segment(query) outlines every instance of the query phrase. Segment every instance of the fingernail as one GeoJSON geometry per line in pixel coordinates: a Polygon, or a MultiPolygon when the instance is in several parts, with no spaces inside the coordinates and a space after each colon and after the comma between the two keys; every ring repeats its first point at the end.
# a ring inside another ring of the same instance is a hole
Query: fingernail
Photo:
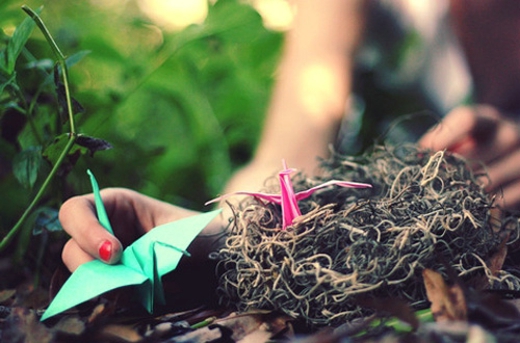
{"type": "Polygon", "coordinates": [[[112,246],[111,242],[107,240],[106,242],[105,240],[99,249],[99,255],[102,260],[106,262],[108,262],[112,256],[112,246]]]}

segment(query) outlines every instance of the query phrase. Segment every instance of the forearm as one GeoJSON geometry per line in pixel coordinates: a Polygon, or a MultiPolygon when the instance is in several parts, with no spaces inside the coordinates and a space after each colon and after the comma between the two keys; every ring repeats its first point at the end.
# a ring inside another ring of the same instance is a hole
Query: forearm
{"type": "Polygon", "coordinates": [[[334,141],[344,111],[346,99],[349,93],[350,77],[349,61],[338,54],[333,55],[317,56],[300,61],[297,57],[288,58],[283,62],[278,82],[274,90],[265,126],[255,158],[258,164],[266,165],[279,166],[282,158],[286,159],[290,166],[311,172],[314,168],[317,156],[324,156],[330,143],[334,141]]]}
{"type": "Polygon", "coordinates": [[[364,12],[364,0],[328,0],[324,1],[299,1],[298,14],[293,29],[287,34],[285,47],[272,97],[260,142],[252,162],[233,177],[227,187],[227,191],[242,189],[258,189],[267,177],[281,168],[281,160],[285,159],[290,166],[311,174],[315,169],[318,156],[325,156],[331,143],[335,140],[340,122],[344,113],[345,104],[350,92],[351,82],[352,57],[362,32],[364,12]]]}

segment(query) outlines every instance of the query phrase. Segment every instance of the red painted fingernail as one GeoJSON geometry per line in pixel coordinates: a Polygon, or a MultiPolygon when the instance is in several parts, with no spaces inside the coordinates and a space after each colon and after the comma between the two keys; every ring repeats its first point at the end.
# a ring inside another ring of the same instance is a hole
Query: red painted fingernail
{"type": "Polygon", "coordinates": [[[107,240],[108,241],[103,242],[103,243],[99,249],[99,255],[102,260],[106,262],[108,262],[110,259],[112,255],[112,246],[111,242],[107,240]]]}

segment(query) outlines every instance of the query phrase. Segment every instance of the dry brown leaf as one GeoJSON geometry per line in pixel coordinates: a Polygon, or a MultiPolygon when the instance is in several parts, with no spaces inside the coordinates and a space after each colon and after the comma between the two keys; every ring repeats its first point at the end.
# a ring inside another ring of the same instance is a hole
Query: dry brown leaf
{"type": "Polygon", "coordinates": [[[234,315],[229,316],[225,318],[215,321],[216,324],[229,328],[233,333],[232,337],[234,341],[239,341],[243,339],[258,329],[263,323],[263,313],[250,312],[249,313],[245,313],[234,315]]]}
{"type": "Polygon", "coordinates": [[[364,307],[370,308],[377,311],[378,316],[384,315],[389,315],[397,318],[401,321],[408,324],[415,331],[419,326],[419,321],[414,311],[408,302],[402,299],[396,297],[392,298],[384,298],[368,298],[359,300],[359,304],[364,307]]]}
{"type": "Polygon", "coordinates": [[[220,326],[216,326],[210,325],[187,333],[182,335],[176,336],[171,338],[168,342],[173,343],[186,343],[207,342],[218,341],[220,338],[223,342],[225,333],[228,339],[232,333],[230,332],[224,332],[225,330],[229,331],[229,329],[220,326]]]}
{"type": "Polygon", "coordinates": [[[271,338],[273,338],[280,335],[284,335],[286,337],[294,337],[294,328],[292,324],[294,319],[286,315],[277,314],[268,321],[267,320],[268,330],[271,334],[271,338]]]}
{"type": "Polygon", "coordinates": [[[520,298],[516,298],[512,299],[504,300],[505,301],[517,310],[517,311],[520,315],[520,298]]]}
{"type": "Polygon", "coordinates": [[[119,342],[139,342],[143,340],[143,336],[141,336],[133,326],[127,325],[114,324],[110,324],[101,328],[98,333],[98,338],[102,339],[111,340],[116,340],[119,342]]]}
{"type": "Polygon", "coordinates": [[[6,318],[4,325],[5,329],[0,332],[0,342],[14,342],[37,343],[49,343],[53,341],[54,335],[47,327],[40,322],[34,311],[19,307],[16,307],[12,309],[10,316],[6,318]]]}
{"type": "Polygon", "coordinates": [[[510,234],[508,233],[504,238],[501,243],[497,250],[489,259],[487,263],[488,267],[490,270],[493,276],[498,276],[499,273],[502,268],[502,267],[507,256],[508,249],[507,244],[507,242],[509,239],[510,234]]]}
{"type": "Polygon", "coordinates": [[[503,222],[503,213],[501,209],[497,207],[493,208],[491,208],[489,212],[490,214],[489,223],[495,233],[499,233],[503,230],[502,226],[503,222]]]}
{"type": "Polygon", "coordinates": [[[271,336],[271,335],[268,331],[264,330],[261,330],[262,326],[260,326],[257,330],[253,331],[235,342],[240,343],[263,343],[268,342],[271,336]]]}
{"type": "Polygon", "coordinates": [[[1,290],[0,293],[0,304],[2,304],[7,301],[12,299],[16,293],[16,290],[14,289],[8,289],[4,290],[1,290]]]}
{"type": "Polygon", "coordinates": [[[171,342],[203,342],[217,340],[253,343],[258,342],[265,342],[280,334],[284,334],[288,337],[293,337],[293,331],[289,321],[291,320],[288,316],[274,313],[270,311],[252,311],[239,314],[232,314],[224,318],[216,320],[210,325],[202,328],[171,339],[171,342]]]}
{"type": "Polygon", "coordinates": [[[237,342],[248,343],[256,343],[254,342],[262,343],[268,341],[280,333],[284,333],[289,337],[292,333],[292,328],[289,322],[290,322],[291,318],[285,315],[273,313],[261,313],[258,315],[253,315],[260,325],[252,325],[247,328],[245,326],[247,322],[240,320],[234,323],[241,325],[240,330],[235,326],[225,325],[234,331],[232,338],[233,337],[237,342]],[[245,334],[241,337],[240,333],[245,334]]]}
{"type": "Polygon", "coordinates": [[[452,286],[447,285],[440,274],[430,269],[425,269],[423,272],[423,279],[428,299],[431,303],[431,310],[436,321],[448,321],[452,320],[459,321],[467,321],[467,308],[464,293],[460,285],[456,284],[452,286]]]}
{"type": "Polygon", "coordinates": [[[79,317],[75,316],[68,316],[61,318],[59,322],[55,325],[54,325],[52,329],[57,332],[63,333],[69,335],[80,336],[85,330],[85,324],[79,317]]]}
{"type": "Polygon", "coordinates": [[[478,292],[473,292],[469,293],[467,302],[469,311],[468,314],[468,319],[473,323],[477,323],[488,329],[509,328],[517,327],[520,320],[520,313],[515,304],[502,298],[503,296],[498,290],[496,293],[478,292]]]}
{"type": "Polygon", "coordinates": [[[88,323],[93,323],[105,310],[106,305],[102,303],[97,305],[96,305],[89,316],[87,320],[88,323]]]}

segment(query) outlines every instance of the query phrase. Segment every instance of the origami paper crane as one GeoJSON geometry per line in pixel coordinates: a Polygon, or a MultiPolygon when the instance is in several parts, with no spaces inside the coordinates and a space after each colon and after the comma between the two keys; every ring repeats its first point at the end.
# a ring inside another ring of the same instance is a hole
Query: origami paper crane
{"type": "Polygon", "coordinates": [[[312,195],[316,190],[333,185],[350,188],[372,188],[371,184],[346,181],[331,180],[306,190],[296,193],[294,191],[290,176],[295,170],[287,167],[285,160],[282,160],[283,167],[284,169],[279,172],[280,194],[273,194],[257,192],[239,191],[221,196],[215,199],[206,202],[206,205],[212,203],[217,202],[227,197],[234,195],[247,195],[251,196],[281,205],[282,217],[282,230],[284,230],[293,223],[294,219],[302,215],[298,205],[298,201],[305,199],[312,195]]]}
{"type": "MultiPolygon", "coordinates": [[[[130,245],[124,250],[120,263],[113,265],[108,265],[97,259],[79,266],[62,287],[41,318],[42,321],[95,297],[114,289],[125,286],[136,286],[137,294],[143,306],[152,314],[155,303],[165,303],[161,277],[165,274],[175,269],[183,255],[189,255],[186,249],[194,239],[202,230],[221,210],[206,213],[189,217],[156,227],[130,245]]],[[[111,232],[111,227],[102,202],[97,183],[93,175],[89,172],[96,201],[96,209],[100,223],[111,232]]]]}

